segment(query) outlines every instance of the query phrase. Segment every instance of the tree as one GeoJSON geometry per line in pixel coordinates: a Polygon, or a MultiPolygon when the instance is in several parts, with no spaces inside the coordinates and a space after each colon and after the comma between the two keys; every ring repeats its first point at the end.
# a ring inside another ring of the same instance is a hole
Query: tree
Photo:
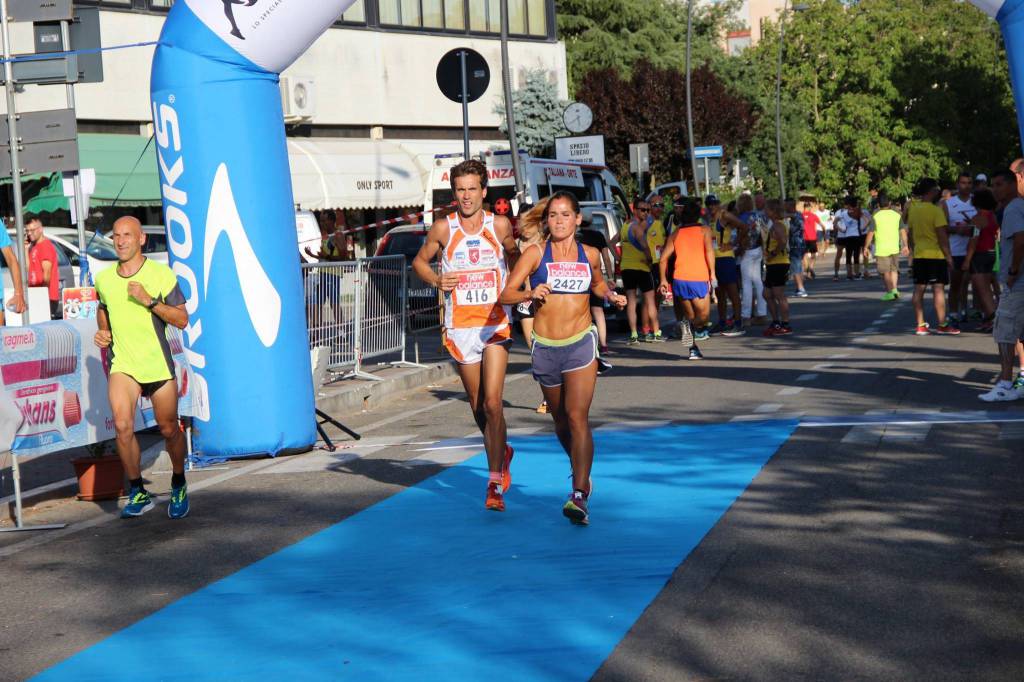
{"type": "MultiPolygon", "coordinates": [[[[548,80],[546,73],[543,69],[532,69],[525,72],[525,82],[523,87],[513,91],[512,96],[518,146],[536,156],[548,156],[553,150],[554,138],[568,134],[564,127],[562,114],[568,102],[559,99],[556,86],[548,80]]],[[[494,113],[501,116],[500,130],[504,134],[508,135],[504,98],[498,97],[494,106],[494,113]]]]}
{"type": "MultiPolygon", "coordinates": [[[[642,60],[662,68],[683,69],[685,64],[687,0],[556,0],[558,36],[566,45],[570,93],[576,90],[586,72],[608,68],[627,74],[642,60]]],[[[721,46],[725,32],[739,26],[733,18],[742,0],[723,0],[713,3],[699,2],[694,5],[692,60],[693,65],[710,64],[726,58],[721,46]]]]}
{"type": "MultiPolygon", "coordinates": [[[[898,3],[876,0],[845,3],[838,0],[810,0],[806,11],[789,15],[783,57],[783,143],[788,195],[807,188],[833,199],[849,191],[864,197],[871,188],[903,197],[922,174],[953,180],[960,169],[990,170],[1016,157],[1019,143],[1003,45],[997,25],[970,4],[944,0],[908,0],[898,3]]],[[[724,77],[749,99],[762,117],[743,153],[749,160],[751,170],[771,191],[777,187],[775,153],[774,92],[779,43],[778,24],[766,25],[761,43],[734,59],[719,64],[724,77]]]]}
{"type": "MultiPolygon", "coordinates": [[[[658,179],[692,178],[691,167],[687,159],[688,141],[685,111],[685,75],[675,68],[658,66],[644,60],[635,65],[628,80],[611,67],[590,71],[582,78],[576,97],[592,107],[595,118],[593,132],[605,135],[606,157],[609,165],[623,179],[629,177],[628,144],[645,142],[650,145],[651,173],[658,179]]],[[[692,73],[693,113],[695,140],[699,143],[721,143],[727,148],[727,155],[739,145],[746,143],[755,120],[748,102],[734,93],[705,65],[692,73]]]]}

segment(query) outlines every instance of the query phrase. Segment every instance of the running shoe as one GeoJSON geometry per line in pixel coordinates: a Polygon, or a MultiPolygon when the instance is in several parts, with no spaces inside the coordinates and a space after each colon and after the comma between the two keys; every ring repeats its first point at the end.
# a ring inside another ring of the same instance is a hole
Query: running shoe
{"type": "Polygon", "coordinates": [[[121,518],[128,518],[140,516],[154,508],[155,504],[151,494],[143,489],[139,488],[132,488],[129,493],[126,504],[121,513],[121,518]]]}
{"type": "Polygon", "coordinates": [[[987,334],[992,332],[994,328],[994,321],[990,320],[986,320],[981,323],[978,328],[978,332],[987,334]]]}
{"type": "Polygon", "coordinates": [[[723,336],[728,337],[736,337],[744,335],[745,331],[741,325],[734,323],[727,328],[722,334],[723,336]]]}
{"type": "Polygon", "coordinates": [[[639,343],[639,336],[634,334],[629,337],[627,341],[627,345],[635,345],[639,343]]]}
{"type": "Polygon", "coordinates": [[[713,334],[724,335],[731,325],[731,321],[726,321],[720,320],[718,324],[714,327],[713,334]]]}
{"type": "Polygon", "coordinates": [[[610,355],[615,353],[609,346],[605,345],[606,346],[600,346],[599,351],[600,355],[610,355]]]}
{"type": "Polygon", "coordinates": [[[573,491],[569,496],[568,500],[563,507],[563,515],[576,525],[588,525],[589,521],[588,506],[588,501],[586,496],[580,491],[573,491]]]}
{"type": "Polygon", "coordinates": [[[488,484],[485,506],[487,510],[502,512],[506,511],[501,486],[496,482],[492,482],[488,484]]]}
{"type": "Polygon", "coordinates": [[[536,412],[540,414],[544,414],[548,413],[548,405],[546,399],[537,407],[536,412]]]}
{"type": "Polygon", "coordinates": [[[958,335],[961,333],[960,329],[955,326],[946,324],[948,325],[943,325],[936,328],[935,333],[942,335],[958,335]]]}
{"type": "Polygon", "coordinates": [[[792,334],[792,327],[788,324],[783,324],[777,329],[776,335],[787,335],[792,334]]]}
{"type": "Polygon", "coordinates": [[[1022,371],[1016,378],[1012,384],[1013,388],[1024,392],[1024,371],[1022,371]]]}
{"type": "Polygon", "coordinates": [[[689,351],[688,360],[692,361],[701,360],[704,356],[696,345],[690,347],[689,351]]]}
{"type": "Polygon", "coordinates": [[[652,333],[647,335],[647,341],[653,343],[659,343],[666,342],[666,338],[662,334],[660,330],[658,332],[652,333]]]}
{"type": "Polygon", "coordinates": [[[972,308],[966,315],[967,319],[974,320],[980,320],[984,318],[984,314],[980,309],[972,308]]]}
{"type": "Polygon", "coordinates": [[[190,510],[187,484],[180,487],[172,487],[168,509],[168,516],[172,519],[180,519],[186,517],[190,510]]]}
{"type": "Polygon", "coordinates": [[[654,335],[652,331],[640,336],[639,337],[640,342],[645,343],[652,343],[654,340],[654,335]]]}
{"type": "Polygon", "coordinates": [[[1009,382],[999,381],[993,389],[986,393],[979,396],[979,399],[985,402],[1004,402],[1015,401],[1024,398],[1024,388],[1019,389],[1009,382]]]}
{"type": "Polygon", "coordinates": [[[710,339],[710,334],[707,329],[701,329],[693,334],[693,339],[696,341],[704,341],[710,339]]]}
{"type": "Polygon", "coordinates": [[[919,336],[926,336],[930,334],[930,329],[928,323],[923,323],[925,324],[918,325],[916,329],[915,334],[919,336]]]}
{"type": "Polygon", "coordinates": [[[765,328],[763,332],[763,336],[768,337],[772,337],[778,335],[781,329],[781,325],[777,323],[773,323],[773,324],[765,328]]]}
{"type": "Polygon", "coordinates": [[[512,478],[510,468],[514,453],[514,449],[510,445],[506,444],[506,448],[505,457],[502,464],[501,474],[502,478],[501,483],[503,492],[507,492],[511,488],[512,478]]]}
{"type": "Polygon", "coordinates": [[[613,365],[606,360],[604,360],[599,354],[596,359],[598,366],[598,375],[602,375],[609,371],[613,369],[613,365]]]}
{"type": "Polygon", "coordinates": [[[683,320],[680,324],[680,338],[683,344],[688,347],[693,345],[693,340],[694,336],[690,322],[687,320],[683,320]]]}
{"type": "Polygon", "coordinates": [[[890,291],[882,296],[881,300],[887,302],[896,300],[898,297],[898,292],[894,291],[890,291]]]}
{"type": "Polygon", "coordinates": [[[803,289],[798,289],[796,292],[796,297],[802,298],[806,298],[810,295],[803,289]]]}
{"type": "Polygon", "coordinates": [[[834,282],[838,282],[839,280],[839,276],[834,274],[833,279],[834,282]]]}

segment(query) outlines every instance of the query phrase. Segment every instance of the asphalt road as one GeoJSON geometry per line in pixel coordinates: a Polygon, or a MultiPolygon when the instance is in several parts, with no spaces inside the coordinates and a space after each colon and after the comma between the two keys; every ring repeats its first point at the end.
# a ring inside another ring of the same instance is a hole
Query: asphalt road
{"type": "MultiPolygon", "coordinates": [[[[999,419],[1024,417],[1024,405],[985,405],[976,398],[992,381],[996,358],[990,337],[968,332],[958,337],[915,337],[909,300],[882,304],[877,279],[861,282],[810,282],[811,298],[792,301],[793,336],[716,338],[702,345],[707,359],[689,363],[679,342],[628,348],[616,341],[615,371],[601,379],[592,411],[593,423],[677,421],[697,424],[780,418],[803,419],[800,426],[683,563],[593,677],[598,680],[781,679],[1024,680],[1024,425],[999,419]]],[[[53,499],[30,510],[29,522],[73,521],[65,532],[0,535],[0,680],[25,679],[212,582],[338,522],[479,452],[472,422],[456,381],[419,390],[374,412],[338,416],[365,436],[359,447],[282,459],[230,463],[225,468],[191,474],[194,512],[185,522],[170,523],[161,508],[131,523],[117,520],[114,506],[53,499]]],[[[534,412],[541,395],[526,371],[528,355],[517,345],[506,390],[506,417],[514,434],[549,430],[550,418],[534,412]]],[[[152,489],[165,492],[170,478],[157,462],[152,489]]],[[[600,523],[600,496],[595,494],[592,523],[600,523]]]]}

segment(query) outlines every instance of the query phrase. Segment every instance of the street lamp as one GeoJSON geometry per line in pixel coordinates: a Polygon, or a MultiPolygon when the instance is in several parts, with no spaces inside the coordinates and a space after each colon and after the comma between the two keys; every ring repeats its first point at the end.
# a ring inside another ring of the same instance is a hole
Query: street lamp
{"type": "Polygon", "coordinates": [[[687,28],[686,51],[685,64],[686,62],[686,101],[688,134],[689,154],[694,184],[694,189],[697,190],[695,196],[700,196],[696,160],[694,157],[694,140],[691,97],[691,52],[692,30],[692,12],[693,0],[688,0],[687,7],[687,28]]]}
{"type": "MultiPolygon", "coordinates": [[[[786,200],[786,191],[783,164],[781,140],[781,85],[785,23],[788,3],[784,0],[779,22],[780,32],[778,54],[775,111],[776,119],[776,138],[777,166],[782,200],[786,200]]],[[[797,3],[792,6],[793,12],[801,12],[810,8],[806,3],[797,3]]]]}

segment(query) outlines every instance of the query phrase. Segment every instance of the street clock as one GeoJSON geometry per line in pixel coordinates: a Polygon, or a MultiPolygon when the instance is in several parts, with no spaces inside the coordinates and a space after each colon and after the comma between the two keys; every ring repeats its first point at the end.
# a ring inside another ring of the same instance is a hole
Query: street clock
{"type": "Polygon", "coordinates": [[[589,106],[581,102],[574,102],[567,107],[563,113],[563,121],[566,129],[570,132],[576,134],[585,132],[590,128],[593,123],[593,113],[589,106]]]}

